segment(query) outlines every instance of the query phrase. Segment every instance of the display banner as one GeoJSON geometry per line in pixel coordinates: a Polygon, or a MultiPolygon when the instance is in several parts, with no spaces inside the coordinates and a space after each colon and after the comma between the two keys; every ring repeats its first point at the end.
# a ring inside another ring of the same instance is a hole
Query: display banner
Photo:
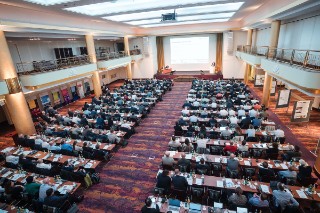
{"type": "Polygon", "coordinates": [[[296,101],[294,107],[292,114],[291,121],[292,122],[308,122],[310,117],[310,113],[312,105],[312,101],[296,101]]]}
{"type": "Polygon", "coordinates": [[[276,103],[276,108],[281,108],[288,107],[290,102],[291,92],[291,90],[279,90],[278,94],[277,105],[276,103]]]}
{"type": "Polygon", "coordinates": [[[254,86],[257,87],[262,87],[264,84],[265,75],[255,75],[254,86]]]}
{"type": "Polygon", "coordinates": [[[272,84],[270,92],[270,96],[275,96],[276,92],[277,81],[275,80],[271,82],[273,83],[272,84]]]}

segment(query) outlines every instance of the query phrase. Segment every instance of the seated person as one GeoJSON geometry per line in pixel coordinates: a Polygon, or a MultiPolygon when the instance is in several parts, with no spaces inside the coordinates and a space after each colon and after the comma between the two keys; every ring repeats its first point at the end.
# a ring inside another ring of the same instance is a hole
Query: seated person
{"type": "Polygon", "coordinates": [[[108,139],[110,143],[114,144],[114,143],[118,144],[119,143],[121,139],[116,135],[114,130],[112,129],[111,129],[109,134],[108,135],[108,139]]]}
{"type": "Polygon", "coordinates": [[[180,126],[178,122],[176,122],[176,125],[174,127],[175,132],[182,132],[183,130],[181,126],[180,126]]]}
{"type": "Polygon", "coordinates": [[[302,154],[300,150],[300,147],[296,145],[294,146],[294,150],[290,151],[287,151],[283,154],[282,155],[283,160],[290,161],[293,159],[291,158],[297,157],[301,157],[301,153],[302,154]]]}
{"type": "Polygon", "coordinates": [[[272,144],[272,148],[268,148],[266,151],[267,156],[269,154],[277,154],[279,152],[278,147],[278,143],[274,142],[272,144]]]}
{"type": "Polygon", "coordinates": [[[221,109],[219,112],[220,117],[227,117],[228,115],[228,111],[225,109],[221,109]]]}
{"type": "Polygon", "coordinates": [[[28,176],[26,179],[25,191],[30,195],[31,195],[35,198],[38,197],[39,193],[39,191],[41,184],[37,183],[34,182],[34,180],[33,176],[28,176]]]}
{"type": "Polygon", "coordinates": [[[281,212],[286,209],[287,206],[298,207],[299,205],[299,203],[295,200],[290,192],[285,191],[285,189],[284,184],[283,184],[279,182],[277,185],[278,190],[274,190],[273,193],[272,192],[275,202],[275,206],[281,209],[281,212]]]}
{"type": "Polygon", "coordinates": [[[46,196],[47,196],[46,193],[47,190],[52,187],[50,184],[50,178],[47,177],[47,179],[46,177],[43,181],[43,185],[42,183],[39,189],[39,201],[42,202],[43,202],[46,196]]]}
{"type": "Polygon", "coordinates": [[[174,160],[171,156],[170,158],[170,152],[165,152],[165,156],[162,157],[162,164],[164,165],[173,166],[174,162],[174,160]]]}
{"type": "Polygon", "coordinates": [[[254,138],[255,136],[256,130],[255,130],[253,125],[250,124],[249,127],[250,128],[246,130],[247,137],[250,138],[254,138]]]}
{"type": "Polygon", "coordinates": [[[232,133],[232,130],[231,132],[228,126],[227,126],[225,130],[221,131],[221,136],[225,138],[228,137],[230,137],[232,133]]]}
{"type": "Polygon", "coordinates": [[[18,165],[19,161],[19,157],[17,156],[10,155],[9,153],[6,153],[6,157],[5,160],[7,163],[11,163],[15,165],[18,165]]]}
{"type": "Polygon", "coordinates": [[[21,198],[21,194],[24,190],[24,187],[20,185],[15,185],[13,181],[9,180],[5,183],[5,194],[11,196],[12,199],[17,199],[21,198]]]}
{"type": "Polygon", "coordinates": [[[262,164],[262,168],[260,167],[259,166],[259,171],[258,173],[260,177],[275,177],[275,174],[273,170],[269,168],[269,166],[267,162],[265,160],[262,164]]]}
{"type": "Polygon", "coordinates": [[[191,117],[190,115],[189,121],[192,123],[197,123],[198,121],[198,117],[196,115],[192,115],[191,117]]]}
{"type": "Polygon", "coordinates": [[[254,128],[259,128],[261,125],[262,121],[257,115],[252,121],[252,126],[253,124],[254,128]]]}
{"type": "Polygon", "coordinates": [[[50,141],[49,144],[48,150],[53,151],[60,151],[61,149],[61,147],[56,145],[54,142],[55,141],[50,141]]]}
{"type": "Polygon", "coordinates": [[[181,143],[177,141],[176,140],[175,136],[172,136],[170,142],[168,144],[169,147],[173,147],[178,148],[176,147],[181,147],[181,143]]]}
{"type": "Polygon", "coordinates": [[[162,188],[166,191],[164,192],[167,193],[170,191],[171,187],[171,179],[169,175],[169,171],[167,170],[165,170],[157,176],[157,182],[156,187],[161,188],[162,188]]]}
{"type": "Polygon", "coordinates": [[[297,175],[297,172],[293,169],[296,169],[292,166],[291,166],[287,169],[289,170],[280,171],[278,172],[280,180],[281,179],[288,178],[292,178],[296,179],[297,175]]]}
{"type": "Polygon", "coordinates": [[[62,168],[61,169],[61,170],[70,171],[68,172],[73,172],[74,171],[74,167],[69,161],[65,161],[63,164],[62,168]]]}
{"type": "Polygon", "coordinates": [[[50,170],[52,167],[50,163],[48,164],[43,163],[43,160],[42,159],[38,159],[36,166],[37,168],[48,169],[50,170]]]}
{"type": "Polygon", "coordinates": [[[234,142],[230,141],[230,145],[226,145],[224,148],[224,152],[228,152],[235,153],[237,150],[237,146],[232,143],[234,142]]]}
{"type": "Polygon", "coordinates": [[[300,165],[299,167],[299,171],[297,175],[298,178],[302,180],[305,180],[303,179],[307,178],[311,177],[312,170],[311,166],[308,166],[306,162],[302,159],[299,160],[300,165]]]}
{"type": "Polygon", "coordinates": [[[234,192],[228,199],[228,203],[235,206],[244,205],[246,205],[247,201],[247,197],[244,195],[243,194],[243,189],[242,191],[241,187],[237,187],[235,190],[235,194],[234,192]]]}
{"type": "Polygon", "coordinates": [[[108,152],[105,151],[100,149],[100,146],[98,142],[95,146],[95,149],[93,151],[93,157],[94,159],[107,160],[108,158],[108,152]]]}
{"type": "Polygon", "coordinates": [[[204,140],[204,135],[202,134],[200,134],[200,138],[196,141],[197,143],[197,149],[202,148],[204,148],[205,150],[207,142],[209,140],[205,139],[204,140]]]}
{"type": "Polygon", "coordinates": [[[185,141],[186,142],[182,145],[181,150],[182,152],[189,153],[193,152],[194,150],[193,144],[191,143],[190,142],[188,138],[186,138],[185,141]]]}
{"type": "Polygon", "coordinates": [[[183,151],[183,153],[181,153],[181,158],[178,160],[177,165],[186,166],[187,168],[188,169],[189,169],[191,164],[190,161],[191,160],[186,159],[186,155],[183,151]]]}
{"type": "Polygon", "coordinates": [[[261,195],[260,196],[255,193],[254,192],[253,198],[252,196],[249,200],[249,203],[254,207],[269,207],[269,204],[268,197],[265,193],[261,193],[261,195]]]}
{"type": "Polygon", "coordinates": [[[277,129],[273,131],[274,136],[277,138],[281,138],[285,137],[284,131],[280,129],[282,128],[279,126],[277,126],[277,129]]]}
{"type": "Polygon", "coordinates": [[[235,159],[235,154],[231,153],[233,154],[230,154],[230,158],[227,160],[227,164],[226,166],[227,170],[234,172],[238,172],[238,169],[239,161],[235,159]]]}
{"type": "Polygon", "coordinates": [[[247,116],[245,118],[241,120],[240,125],[241,128],[244,129],[248,129],[250,124],[251,124],[251,120],[249,115],[245,115],[247,116]]]}
{"type": "Polygon", "coordinates": [[[196,164],[196,169],[197,171],[202,170],[206,170],[208,173],[209,168],[210,167],[206,164],[204,159],[202,158],[201,158],[199,163],[196,164]]]}
{"type": "Polygon", "coordinates": [[[183,176],[181,176],[181,174],[179,170],[180,169],[175,169],[175,174],[172,178],[172,180],[173,188],[179,190],[186,191],[188,186],[188,184],[187,179],[183,176]]]}
{"type": "Polygon", "coordinates": [[[152,208],[152,200],[149,198],[148,197],[145,201],[145,206],[142,207],[141,212],[142,213],[160,213],[160,210],[158,205],[156,204],[155,203],[155,208],[152,208]]]}
{"type": "Polygon", "coordinates": [[[247,145],[245,140],[241,141],[243,142],[238,146],[238,151],[241,152],[248,151],[249,149],[248,145],[247,145]]]}
{"type": "Polygon", "coordinates": [[[61,150],[66,150],[72,152],[73,150],[73,149],[72,145],[67,143],[63,140],[61,142],[61,150]]]}
{"type": "Polygon", "coordinates": [[[183,116],[188,116],[190,112],[186,106],[181,112],[183,116]]]}
{"type": "Polygon", "coordinates": [[[77,141],[75,140],[73,143],[73,151],[78,152],[83,150],[83,148],[82,147],[77,145],[77,141]]]}

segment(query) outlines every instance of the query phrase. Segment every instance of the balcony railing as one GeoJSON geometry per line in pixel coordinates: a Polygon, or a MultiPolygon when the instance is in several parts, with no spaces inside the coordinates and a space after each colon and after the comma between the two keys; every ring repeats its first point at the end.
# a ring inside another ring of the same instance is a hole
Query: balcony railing
{"type": "Polygon", "coordinates": [[[300,67],[316,70],[320,70],[320,51],[310,50],[287,49],[277,48],[270,48],[266,46],[251,47],[250,45],[241,45],[237,47],[237,51],[244,52],[249,54],[261,56],[265,56],[268,59],[274,60],[285,63],[290,63],[288,64],[293,65],[302,66],[300,67]]]}
{"type": "Polygon", "coordinates": [[[109,60],[121,58],[128,56],[125,52],[126,51],[122,51],[118,52],[116,52],[104,53],[100,54],[102,55],[97,55],[97,60],[101,61],[102,60],[107,61],[105,60],[109,60]]]}
{"type": "Polygon", "coordinates": [[[138,55],[142,54],[140,49],[133,49],[135,50],[130,50],[130,55],[138,55]]]}
{"type": "Polygon", "coordinates": [[[77,56],[59,59],[53,60],[45,60],[39,61],[16,63],[18,74],[29,74],[46,72],[64,69],[76,66],[80,66],[85,64],[89,64],[91,56],[87,55],[79,55],[81,56],[77,56]]]}

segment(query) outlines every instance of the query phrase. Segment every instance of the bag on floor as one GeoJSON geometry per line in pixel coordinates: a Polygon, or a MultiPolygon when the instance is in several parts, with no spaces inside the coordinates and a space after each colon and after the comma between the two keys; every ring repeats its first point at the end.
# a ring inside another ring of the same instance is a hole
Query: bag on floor
{"type": "Polygon", "coordinates": [[[100,178],[99,173],[92,173],[91,175],[91,179],[93,184],[96,184],[100,182],[100,178]]]}
{"type": "Polygon", "coordinates": [[[87,188],[88,188],[93,185],[92,179],[91,178],[89,174],[86,174],[85,178],[84,176],[84,181],[87,188]]]}

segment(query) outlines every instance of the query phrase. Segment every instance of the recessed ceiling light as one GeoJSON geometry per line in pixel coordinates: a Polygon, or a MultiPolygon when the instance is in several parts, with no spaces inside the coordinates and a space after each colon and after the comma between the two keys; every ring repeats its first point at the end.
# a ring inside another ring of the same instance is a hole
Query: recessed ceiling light
{"type": "Polygon", "coordinates": [[[220,0],[215,1],[209,0],[168,0],[164,1],[156,0],[119,0],[115,2],[106,2],[81,6],[66,8],[64,9],[66,10],[78,13],[94,16],[106,14],[133,12],[139,10],[147,10],[151,11],[160,10],[167,7],[172,7],[176,8],[180,6],[186,5],[190,5],[203,4],[212,4],[213,2],[222,1],[220,0]]]}
{"type": "Polygon", "coordinates": [[[23,0],[27,2],[28,2],[42,5],[47,6],[59,4],[71,2],[79,1],[81,0],[23,0]]]}
{"type": "Polygon", "coordinates": [[[163,22],[158,24],[142,25],[140,26],[143,27],[147,28],[151,27],[154,27],[169,26],[179,25],[192,24],[209,23],[220,22],[225,22],[229,20],[230,19],[212,19],[210,20],[203,20],[193,21],[177,22],[163,23],[163,22]]]}

